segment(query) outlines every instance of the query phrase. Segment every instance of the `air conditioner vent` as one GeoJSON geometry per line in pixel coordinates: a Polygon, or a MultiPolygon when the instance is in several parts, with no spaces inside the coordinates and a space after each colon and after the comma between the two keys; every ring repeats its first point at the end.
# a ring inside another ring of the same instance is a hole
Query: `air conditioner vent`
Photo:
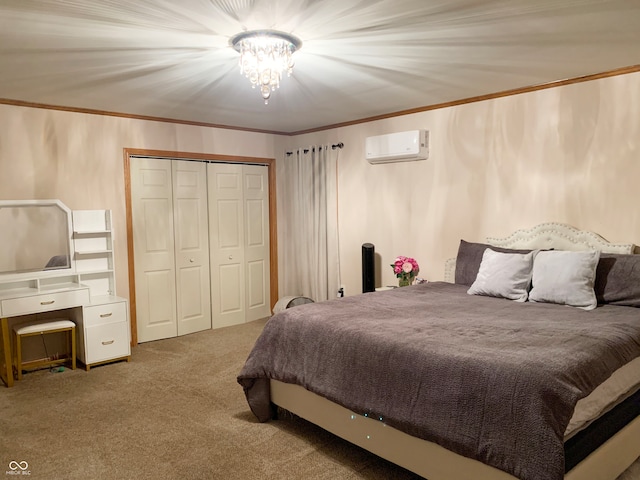
{"type": "Polygon", "coordinates": [[[411,130],[413,131],[400,132],[370,137],[366,137],[365,147],[366,159],[370,164],[423,160],[428,158],[429,152],[429,132],[426,130],[411,130]]]}

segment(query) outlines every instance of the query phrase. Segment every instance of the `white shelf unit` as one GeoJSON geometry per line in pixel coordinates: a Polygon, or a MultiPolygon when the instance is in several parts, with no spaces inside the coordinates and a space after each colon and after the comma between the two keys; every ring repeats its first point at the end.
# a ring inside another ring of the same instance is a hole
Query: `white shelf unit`
{"type": "Polygon", "coordinates": [[[75,271],[80,284],[87,286],[90,292],[90,304],[83,306],[82,315],[74,319],[78,327],[78,357],[89,371],[91,366],[123,359],[130,360],[130,330],[128,304],[127,300],[116,296],[111,210],[77,210],[72,212],[75,271]]]}
{"type": "Polygon", "coordinates": [[[72,212],[73,220],[74,256],[76,270],[80,282],[90,288],[92,297],[115,295],[115,278],[113,252],[113,246],[111,214],[110,210],[78,210],[72,212]]]}
{"type": "Polygon", "coordinates": [[[28,295],[72,289],[80,287],[80,281],[77,274],[65,274],[63,275],[41,278],[36,277],[10,281],[0,282],[0,298],[6,295],[17,296],[28,295]]]}

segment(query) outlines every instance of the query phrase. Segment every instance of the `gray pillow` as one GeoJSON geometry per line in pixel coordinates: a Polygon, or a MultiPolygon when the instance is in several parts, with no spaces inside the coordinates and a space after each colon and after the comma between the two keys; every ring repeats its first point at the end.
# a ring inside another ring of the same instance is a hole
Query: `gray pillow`
{"type": "Polygon", "coordinates": [[[476,279],[466,293],[474,295],[482,295],[505,298],[520,302],[526,301],[530,284],[534,257],[537,252],[533,251],[526,254],[518,254],[497,252],[487,247],[484,253],[476,279]]]}
{"type": "Polygon", "coordinates": [[[529,301],[563,304],[590,310],[596,308],[597,301],[594,289],[595,274],[600,254],[599,250],[577,252],[571,251],[541,251],[534,257],[532,277],[532,288],[529,294],[529,301]]]}
{"type": "Polygon", "coordinates": [[[517,254],[525,254],[533,251],[529,249],[522,250],[502,248],[480,243],[469,242],[461,240],[459,246],[458,253],[456,259],[455,276],[454,280],[456,284],[471,286],[476,279],[482,260],[484,252],[487,248],[497,252],[517,254]]]}
{"type": "Polygon", "coordinates": [[[625,306],[640,307],[640,255],[626,254],[609,254],[603,253],[600,257],[596,271],[595,291],[598,303],[625,306]]]}

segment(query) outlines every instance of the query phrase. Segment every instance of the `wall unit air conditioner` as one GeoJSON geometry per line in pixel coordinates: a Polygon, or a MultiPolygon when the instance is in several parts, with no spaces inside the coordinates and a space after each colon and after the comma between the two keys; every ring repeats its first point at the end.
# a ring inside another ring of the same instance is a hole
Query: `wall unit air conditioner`
{"type": "Polygon", "coordinates": [[[429,150],[428,142],[430,133],[426,130],[413,130],[370,137],[366,137],[365,148],[366,160],[371,164],[407,161],[423,160],[428,158],[429,150]]]}

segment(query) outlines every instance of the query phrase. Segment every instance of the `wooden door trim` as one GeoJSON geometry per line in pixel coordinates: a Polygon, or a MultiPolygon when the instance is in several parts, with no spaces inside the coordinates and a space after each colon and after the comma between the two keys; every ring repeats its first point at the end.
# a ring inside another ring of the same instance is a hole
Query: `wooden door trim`
{"type": "Polygon", "coordinates": [[[135,347],[138,343],[136,310],[134,257],[133,242],[133,228],[131,190],[131,157],[142,156],[171,160],[188,160],[210,162],[243,163],[262,164],[268,166],[269,208],[270,271],[270,305],[272,310],[278,298],[277,218],[275,158],[250,157],[173,151],[124,148],[123,152],[124,160],[126,224],[128,264],[129,298],[131,337],[131,345],[135,347]]]}

